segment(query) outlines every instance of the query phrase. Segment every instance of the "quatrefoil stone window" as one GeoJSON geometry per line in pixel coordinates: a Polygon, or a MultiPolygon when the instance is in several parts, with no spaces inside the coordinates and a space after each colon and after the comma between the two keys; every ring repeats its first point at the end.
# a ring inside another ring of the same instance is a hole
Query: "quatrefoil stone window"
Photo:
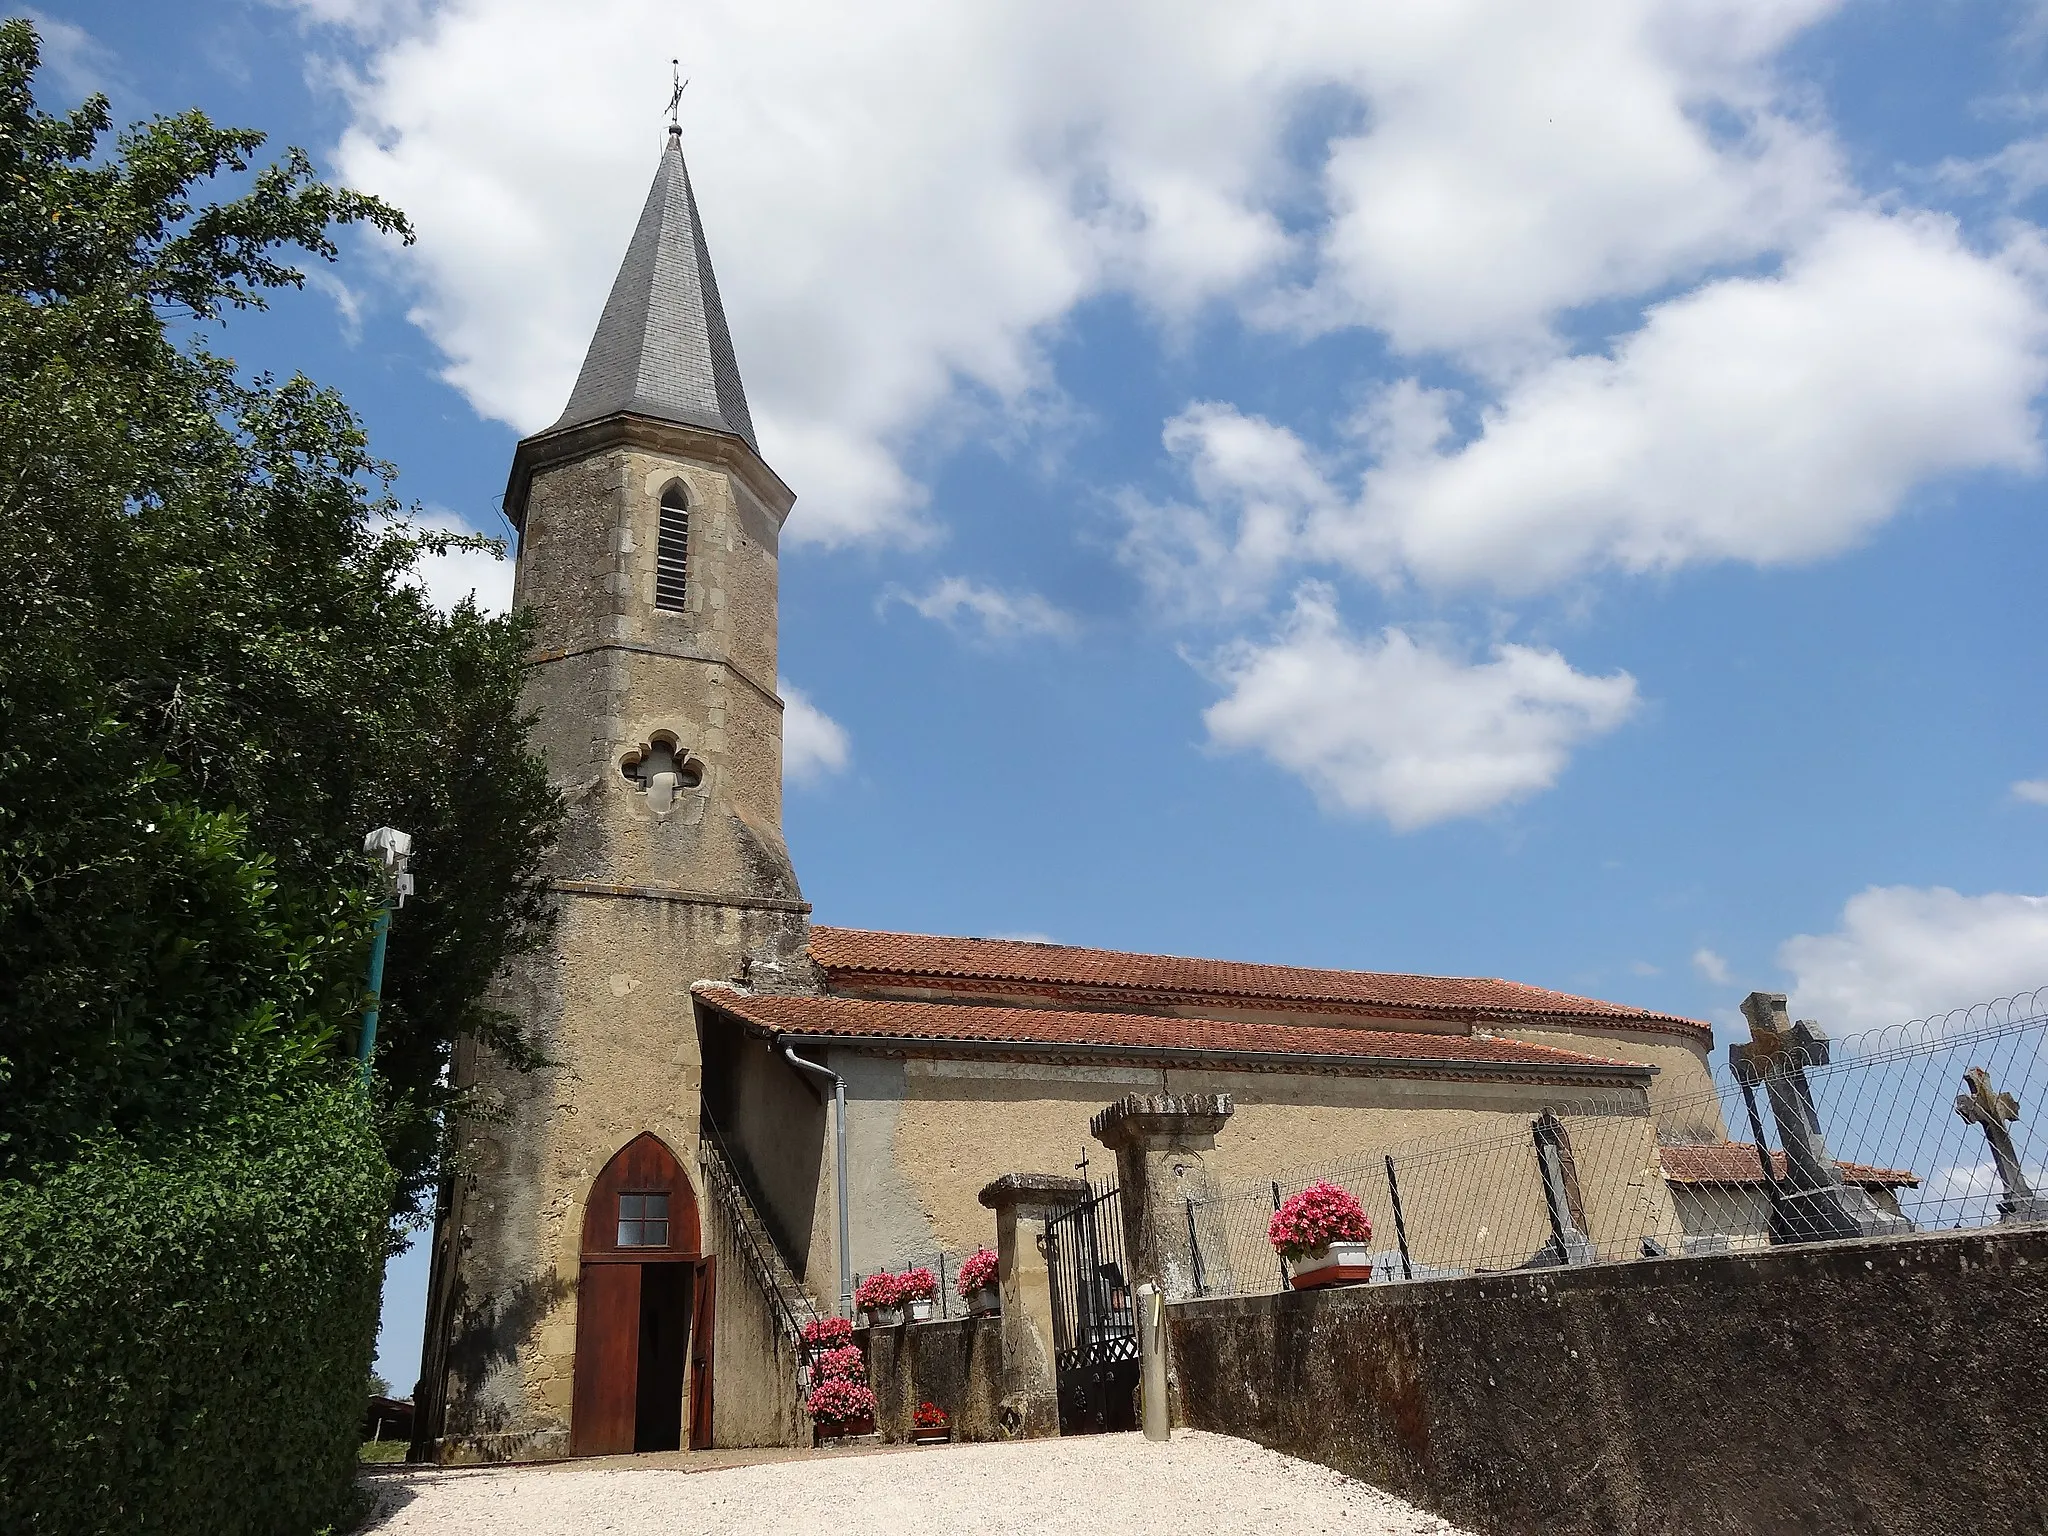
{"type": "Polygon", "coordinates": [[[700,786],[704,773],[704,764],[680,746],[676,738],[664,732],[657,732],[646,742],[627,754],[621,763],[622,775],[634,783],[636,792],[646,795],[650,809],[658,816],[665,816],[675,809],[677,795],[700,786]]]}

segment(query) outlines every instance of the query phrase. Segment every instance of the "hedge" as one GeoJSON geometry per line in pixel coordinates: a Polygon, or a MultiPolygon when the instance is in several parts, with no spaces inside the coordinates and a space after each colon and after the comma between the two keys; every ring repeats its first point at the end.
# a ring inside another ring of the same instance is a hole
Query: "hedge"
{"type": "Polygon", "coordinates": [[[30,1180],[0,1180],[0,1530],[61,1536],[99,1532],[298,1536],[328,1527],[348,1512],[377,1315],[392,1181],[363,1095],[351,1085],[324,1088],[241,1114],[178,1147],[144,1149],[104,1141],[30,1180]]]}

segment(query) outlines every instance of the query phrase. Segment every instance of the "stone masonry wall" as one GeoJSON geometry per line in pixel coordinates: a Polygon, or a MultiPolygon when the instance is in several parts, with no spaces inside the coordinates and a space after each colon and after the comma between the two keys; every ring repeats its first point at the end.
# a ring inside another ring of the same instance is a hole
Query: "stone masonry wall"
{"type": "Polygon", "coordinates": [[[1671,1260],[1177,1304],[1169,1308],[1170,1350],[1181,1416],[1189,1426],[1240,1436],[1370,1481],[1479,1532],[1737,1536],[1850,1532],[1905,1536],[2040,1536],[2048,1524],[2048,1227],[1785,1248],[1759,1254],[1671,1260]]]}
{"type": "MultiPolygon", "coordinates": [[[[481,1113],[461,1128],[461,1170],[448,1219],[456,1232],[446,1313],[431,1321],[446,1345],[444,1460],[561,1454],[569,1447],[583,1210],[592,1182],[615,1152],[643,1131],[660,1136],[695,1181],[702,1066],[691,984],[747,976],[758,985],[806,984],[806,908],[780,834],[780,702],[775,698],[777,526],[727,444],[692,429],[650,426],[593,437],[586,453],[536,469],[526,495],[516,597],[540,626],[523,702],[537,714],[533,739],[570,811],[548,871],[558,884],[561,920],[546,951],[520,959],[500,978],[497,1001],[522,1020],[548,1065],[524,1074],[469,1049],[457,1058],[458,1082],[476,1090],[481,1113]],[[690,500],[687,599],[682,613],[653,607],[660,494],[680,481],[690,500]],[[629,771],[658,744],[672,750],[679,783],[671,797],[629,771]]],[[[778,1444],[783,1430],[745,1401],[755,1375],[779,1404],[787,1362],[746,1340],[743,1267],[721,1265],[716,1420],[724,1444],[756,1433],[778,1444]]]]}
{"type": "MultiPolygon", "coordinates": [[[[1526,1140],[1531,1119],[1552,1103],[1601,1098],[1623,1112],[1603,1122],[1574,1127],[1596,1242],[1633,1256],[1642,1202],[1668,1200],[1662,1182],[1640,1177],[1654,1157],[1654,1129],[1638,1088],[1596,1088],[1510,1082],[1352,1077],[1322,1074],[879,1057],[833,1052],[832,1065],[847,1075],[853,1163],[852,1245],[855,1268],[864,1272],[945,1250],[965,1251],[992,1242],[990,1219],[977,1194],[990,1180],[1015,1169],[1071,1171],[1084,1148],[1095,1156],[1091,1177],[1108,1177],[1111,1164],[1088,1131],[1092,1115],[1121,1094],[1229,1093],[1238,1107],[1229,1131],[1206,1160],[1212,1174],[1224,1184],[1281,1167],[1345,1158],[1364,1159],[1430,1137],[1494,1132],[1526,1140]]],[[[830,1295],[836,1240],[829,1167],[810,1207],[809,1280],[816,1294],[830,1295]]],[[[1550,1234],[1533,1165],[1525,1199],[1494,1214],[1498,1244],[1533,1252],[1550,1234]]],[[[1412,1219],[1419,1256],[1431,1260],[1436,1218],[1461,1207],[1433,1199],[1426,1174],[1419,1174],[1412,1219]]],[[[1236,1255],[1264,1270],[1272,1257],[1236,1255]]],[[[1675,1226],[1675,1218],[1659,1213],[1655,1223],[1675,1226]]]]}
{"type": "Polygon", "coordinates": [[[884,1328],[859,1328],[854,1336],[868,1357],[870,1382],[877,1399],[876,1430],[885,1443],[902,1443],[911,1440],[916,1407],[928,1400],[948,1413],[955,1441],[974,1442],[1011,1438],[999,1419],[1002,1377],[1002,1319],[997,1315],[884,1328]]]}

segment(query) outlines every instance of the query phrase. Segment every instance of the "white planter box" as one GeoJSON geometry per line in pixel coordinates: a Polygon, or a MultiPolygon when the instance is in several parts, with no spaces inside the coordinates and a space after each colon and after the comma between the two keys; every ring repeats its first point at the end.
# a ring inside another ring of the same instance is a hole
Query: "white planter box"
{"type": "Polygon", "coordinates": [[[999,1286],[989,1285],[978,1288],[970,1293],[966,1298],[970,1315],[977,1316],[999,1313],[1001,1309],[1001,1295],[999,1286]]]}
{"type": "Polygon", "coordinates": [[[935,1304],[933,1300],[913,1300],[908,1303],[909,1322],[917,1323],[929,1322],[932,1318],[935,1304]]]}
{"type": "Polygon", "coordinates": [[[898,1307],[872,1308],[868,1310],[870,1326],[886,1328],[899,1326],[905,1321],[904,1309],[898,1307]]]}
{"type": "Polygon", "coordinates": [[[1363,1242],[1335,1242],[1322,1254],[1288,1261],[1291,1283],[1297,1290],[1331,1285],[1364,1282],[1371,1279],[1373,1271],[1369,1245],[1363,1242]]]}

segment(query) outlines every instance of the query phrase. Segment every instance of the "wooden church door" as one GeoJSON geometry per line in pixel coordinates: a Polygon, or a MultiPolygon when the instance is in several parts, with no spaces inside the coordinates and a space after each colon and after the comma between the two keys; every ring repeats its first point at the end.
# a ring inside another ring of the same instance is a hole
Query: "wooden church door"
{"type": "Polygon", "coordinates": [[[572,1398],[571,1453],[578,1456],[679,1449],[686,1396],[690,1402],[691,1444],[707,1443],[710,1420],[711,1262],[703,1256],[697,1204],[691,1184],[671,1150],[653,1134],[642,1134],[616,1153],[593,1184],[584,1217],[572,1398]]]}

